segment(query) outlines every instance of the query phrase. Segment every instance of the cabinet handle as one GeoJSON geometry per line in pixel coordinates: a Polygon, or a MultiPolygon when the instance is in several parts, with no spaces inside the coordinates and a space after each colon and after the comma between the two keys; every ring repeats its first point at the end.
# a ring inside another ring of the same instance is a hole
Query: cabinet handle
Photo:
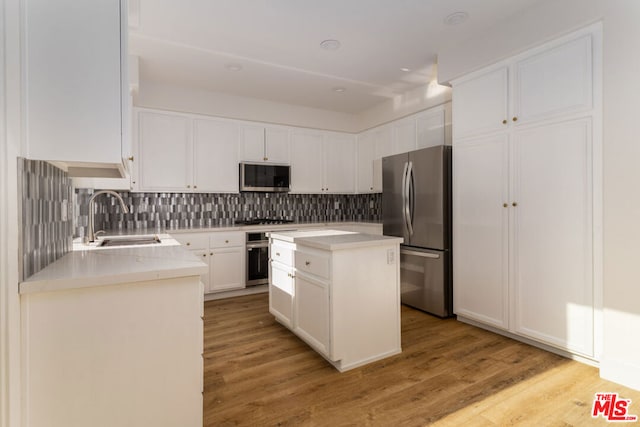
{"type": "Polygon", "coordinates": [[[503,207],[506,208],[508,207],[508,204],[507,203],[503,203],[503,207]]]}
{"type": "Polygon", "coordinates": [[[512,205],[513,207],[517,207],[517,202],[513,202],[512,205]]]}
{"type": "Polygon", "coordinates": [[[196,189],[197,188],[197,184],[196,186],[195,184],[193,188],[196,189]]]}
{"type": "Polygon", "coordinates": [[[187,188],[191,188],[191,186],[189,185],[187,185],[187,188]]]}
{"type": "Polygon", "coordinates": [[[514,116],[512,119],[514,123],[515,122],[519,119],[518,118],[514,116]]]}
{"type": "Polygon", "coordinates": [[[213,253],[211,251],[210,256],[213,256],[213,253]]]}
{"type": "Polygon", "coordinates": [[[187,242],[186,245],[189,246],[192,244],[189,242],[187,242]]]}
{"type": "Polygon", "coordinates": [[[305,261],[305,266],[309,266],[311,264],[310,261],[305,261]]]}
{"type": "Polygon", "coordinates": [[[373,187],[370,187],[370,190],[373,190],[373,187]]]}
{"type": "Polygon", "coordinates": [[[204,257],[208,256],[207,255],[206,253],[201,255],[204,257]]]}
{"type": "Polygon", "coordinates": [[[134,160],[134,156],[130,156],[129,158],[128,156],[128,160],[133,162],[134,160]]]}
{"type": "Polygon", "coordinates": [[[263,160],[266,161],[269,159],[267,157],[263,157],[263,160]]]}
{"type": "Polygon", "coordinates": [[[276,252],[276,256],[280,256],[280,253],[278,252],[276,252]]]}
{"type": "Polygon", "coordinates": [[[228,244],[229,242],[229,240],[225,240],[225,243],[228,244]]]}
{"type": "Polygon", "coordinates": [[[505,118],[502,122],[502,124],[507,124],[507,120],[505,118]]]}

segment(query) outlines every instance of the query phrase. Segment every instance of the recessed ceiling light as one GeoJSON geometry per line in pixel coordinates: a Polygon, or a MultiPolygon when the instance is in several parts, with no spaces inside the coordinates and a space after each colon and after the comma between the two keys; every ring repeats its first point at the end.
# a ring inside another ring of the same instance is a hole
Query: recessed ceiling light
{"type": "Polygon", "coordinates": [[[228,70],[236,72],[243,70],[243,66],[240,64],[228,64],[225,66],[228,70]]]}
{"type": "Polygon", "coordinates": [[[411,70],[412,69],[405,67],[400,68],[401,71],[406,72],[410,72],[411,70]]]}
{"type": "Polygon", "coordinates": [[[345,92],[346,90],[346,88],[342,87],[335,87],[334,86],[333,91],[340,93],[345,92]]]}
{"type": "Polygon", "coordinates": [[[326,50],[336,50],[340,48],[341,44],[338,40],[330,39],[326,39],[328,40],[325,40],[320,43],[320,47],[326,50]]]}
{"type": "Polygon", "coordinates": [[[458,11],[458,12],[451,13],[451,14],[444,18],[444,23],[447,25],[453,26],[461,24],[467,20],[469,16],[470,15],[466,12],[462,11],[458,11]]]}

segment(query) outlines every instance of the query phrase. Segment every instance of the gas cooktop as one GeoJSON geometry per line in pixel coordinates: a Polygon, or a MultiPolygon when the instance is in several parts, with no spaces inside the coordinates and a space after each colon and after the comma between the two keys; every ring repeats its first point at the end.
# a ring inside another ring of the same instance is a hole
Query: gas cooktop
{"type": "Polygon", "coordinates": [[[235,224],[240,225],[253,225],[274,224],[286,224],[294,222],[293,220],[284,219],[268,218],[254,218],[252,219],[247,219],[236,221],[235,220],[235,224]]]}

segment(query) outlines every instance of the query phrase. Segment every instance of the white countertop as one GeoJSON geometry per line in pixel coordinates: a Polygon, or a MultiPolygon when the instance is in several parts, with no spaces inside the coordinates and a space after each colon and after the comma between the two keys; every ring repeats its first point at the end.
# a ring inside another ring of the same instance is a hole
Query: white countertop
{"type": "Polygon", "coordinates": [[[208,266],[189,251],[179,246],[146,246],[142,247],[126,247],[98,250],[79,250],[70,252],[19,284],[21,294],[110,285],[143,281],[165,279],[205,274],[208,266]]]}
{"type": "Polygon", "coordinates": [[[336,230],[312,230],[308,231],[280,232],[274,232],[270,233],[271,238],[325,250],[340,250],[374,246],[384,244],[399,244],[403,242],[403,238],[397,237],[359,233],[336,230]]]}

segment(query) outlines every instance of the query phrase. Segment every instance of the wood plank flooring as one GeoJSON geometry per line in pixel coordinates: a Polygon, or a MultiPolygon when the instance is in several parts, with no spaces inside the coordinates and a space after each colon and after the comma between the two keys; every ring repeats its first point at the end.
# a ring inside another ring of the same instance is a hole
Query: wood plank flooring
{"type": "Polygon", "coordinates": [[[204,426],[489,426],[599,426],[607,424],[604,419],[590,417],[595,392],[617,392],[623,397],[632,399],[629,414],[640,415],[640,393],[599,378],[597,369],[450,319],[442,320],[407,307],[402,306],[402,354],[341,374],[269,314],[267,293],[207,302],[205,306],[204,350],[204,426]]]}

